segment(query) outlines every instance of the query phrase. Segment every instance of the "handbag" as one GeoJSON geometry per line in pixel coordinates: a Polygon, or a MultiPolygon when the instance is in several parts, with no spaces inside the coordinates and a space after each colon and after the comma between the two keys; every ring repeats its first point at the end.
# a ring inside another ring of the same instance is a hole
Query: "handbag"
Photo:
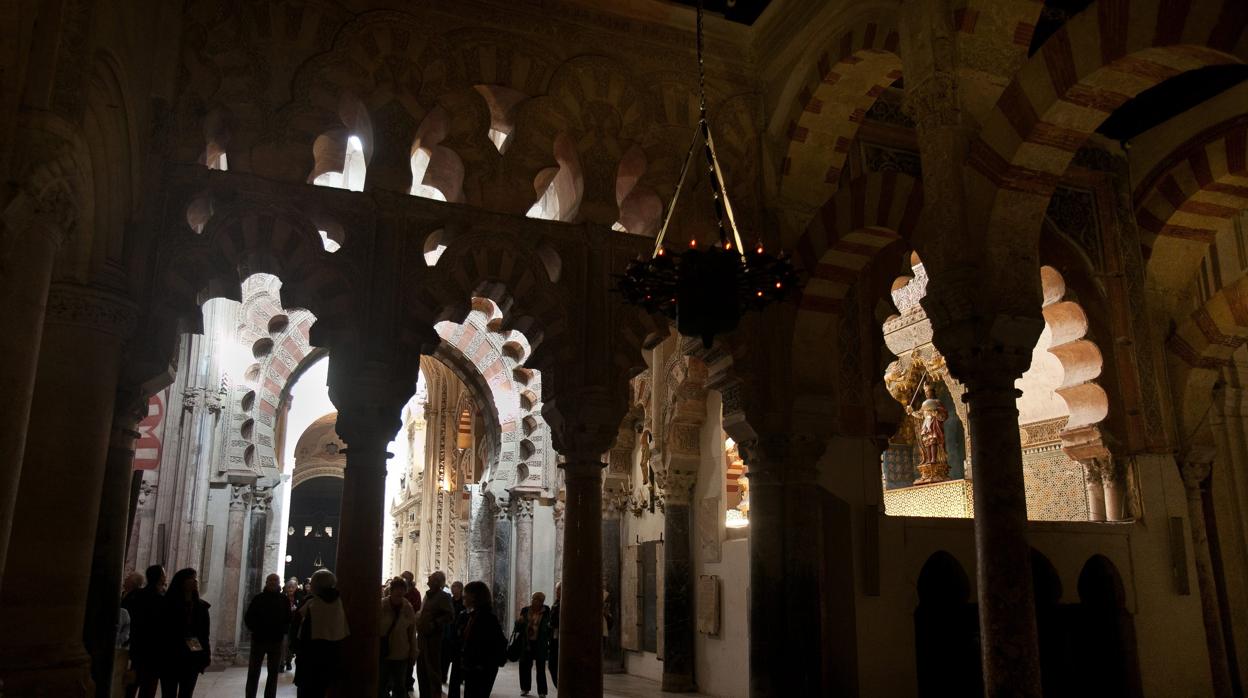
{"type": "Polygon", "coordinates": [[[523,637],[519,622],[517,622],[510,639],[507,648],[506,656],[508,661],[515,662],[519,661],[521,657],[523,637]]]}

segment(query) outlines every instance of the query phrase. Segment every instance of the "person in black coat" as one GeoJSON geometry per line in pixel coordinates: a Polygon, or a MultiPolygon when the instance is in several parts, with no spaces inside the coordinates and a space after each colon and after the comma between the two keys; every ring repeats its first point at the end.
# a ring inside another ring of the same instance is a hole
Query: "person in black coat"
{"type": "Polygon", "coordinates": [[[199,676],[210,664],[210,629],[209,604],[199,598],[196,569],[188,568],[178,571],[174,576],[164,600],[161,621],[161,698],[191,698],[199,676]]]}
{"type": "Polygon", "coordinates": [[[283,641],[289,629],[291,616],[290,602],[280,588],[281,580],[277,574],[270,574],[266,579],[264,590],[253,598],[244,616],[244,623],[252,633],[248,673],[245,691],[246,698],[256,698],[261,664],[267,659],[268,672],[265,689],[265,698],[276,698],[279,674],[281,670],[283,655],[283,641]]]}
{"type": "Polygon", "coordinates": [[[463,598],[466,619],[463,626],[460,645],[460,655],[457,664],[464,687],[464,698],[489,698],[498,670],[506,661],[506,650],[507,642],[500,623],[491,606],[492,598],[489,588],[483,581],[472,581],[464,587],[463,598]]]}
{"type": "Polygon", "coordinates": [[[545,605],[545,595],[541,592],[535,592],[531,598],[531,605],[522,609],[515,625],[514,631],[517,635],[520,643],[519,676],[522,696],[529,696],[531,685],[533,667],[536,663],[538,696],[547,696],[546,663],[551,632],[551,608],[545,605]]]}
{"type": "Polygon", "coordinates": [[[166,585],[165,569],[159,565],[151,565],[145,572],[146,582],[145,586],[126,595],[120,604],[130,614],[130,662],[135,675],[134,682],[126,687],[125,698],[155,698],[159,683],[160,669],[160,622],[163,606],[163,596],[166,585]]]}

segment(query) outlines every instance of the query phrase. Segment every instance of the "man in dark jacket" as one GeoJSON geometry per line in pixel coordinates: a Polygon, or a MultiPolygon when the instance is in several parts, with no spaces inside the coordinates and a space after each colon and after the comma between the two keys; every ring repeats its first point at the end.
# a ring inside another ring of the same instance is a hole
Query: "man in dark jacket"
{"type": "Polygon", "coordinates": [[[281,671],[283,656],[283,641],[289,628],[291,617],[290,602],[281,589],[281,578],[276,574],[270,574],[266,579],[264,590],[253,598],[244,617],[245,624],[252,634],[248,674],[245,691],[246,698],[256,698],[261,663],[267,659],[268,673],[265,688],[265,698],[277,698],[278,675],[281,671]]]}
{"type": "Polygon", "coordinates": [[[130,652],[131,664],[135,674],[135,682],[126,688],[126,698],[155,698],[159,682],[160,622],[162,599],[167,579],[162,565],[152,565],[145,570],[146,586],[126,595],[121,603],[131,618],[130,641],[130,652]]]}

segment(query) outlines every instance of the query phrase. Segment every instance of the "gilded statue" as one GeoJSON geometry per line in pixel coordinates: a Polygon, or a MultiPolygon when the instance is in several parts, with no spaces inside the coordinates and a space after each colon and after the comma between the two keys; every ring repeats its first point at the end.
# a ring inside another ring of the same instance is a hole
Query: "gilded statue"
{"type": "Polygon", "coordinates": [[[916,445],[920,456],[918,465],[919,477],[913,484],[927,484],[949,480],[949,468],[943,424],[948,420],[948,411],[937,395],[936,383],[944,380],[947,370],[943,356],[934,352],[925,357],[917,348],[907,359],[899,359],[888,366],[884,378],[886,389],[904,408],[910,418],[898,434],[904,442],[916,445]],[[921,392],[924,397],[916,409],[913,405],[921,392]]]}
{"type": "Polygon", "coordinates": [[[936,395],[935,386],[929,382],[923,385],[924,398],[917,411],[907,405],[907,411],[918,423],[920,461],[918,468],[920,476],[914,484],[925,484],[949,480],[949,469],[944,430],[944,425],[948,418],[948,413],[943,403],[936,395]]]}

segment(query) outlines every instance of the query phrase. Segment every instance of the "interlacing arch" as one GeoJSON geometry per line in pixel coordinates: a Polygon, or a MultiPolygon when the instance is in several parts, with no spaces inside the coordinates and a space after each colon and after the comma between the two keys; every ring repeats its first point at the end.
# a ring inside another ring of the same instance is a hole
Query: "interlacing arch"
{"type": "Polygon", "coordinates": [[[501,330],[514,330],[523,334],[529,343],[530,353],[525,364],[538,370],[568,361],[575,344],[565,333],[569,330],[566,305],[556,284],[547,275],[545,266],[536,253],[536,245],[500,231],[473,231],[462,234],[451,241],[435,267],[423,270],[419,278],[408,278],[405,292],[409,320],[403,324],[412,334],[407,341],[428,341],[420,333],[440,321],[462,322],[470,311],[473,298],[484,298],[493,302],[502,313],[501,330]]]}
{"type": "Polygon", "coordinates": [[[1229,219],[1248,206],[1248,117],[1241,116],[1228,123],[1218,125],[1194,139],[1157,166],[1141,183],[1134,193],[1136,216],[1146,256],[1166,238],[1203,245],[1213,243],[1218,230],[1226,227],[1229,219]]]}
{"type": "Polygon", "coordinates": [[[831,39],[814,56],[802,77],[793,103],[785,107],[776,126],[785,128],[788,142],[782,167],[781,194],[787,200],[814,208],[827,199],[836,189],[849,147],[867,111],[887,86],[901,77],[901,59],[898,54],[899,38],[895,18],[886,15],[858,17],[848,28],[831,35],[831,39]]]}
{"type": "Polygon", "coordinates": [[[1132,1],[1102,0],[1069,20],[1021,69],[985,119],[979,137],[972,145],[968,162],[983,180],[972,180],[971,201],[991,201],[987,230],[990,238],[1012,238],[1026,245],[1034,244],[1051,194],[1076,151],[1112,112],[1145,90],[1179,74],[1206,66],[1242,62],[1248,55],[1248,45],[1242,39],[1246,16],[1245,5],[1238,0],[1196,5],[1149,0],[1132,1]]]}
{"type": "Polygon", "coordinates": [[[282,298],[286,308],[306,308],[318,318],[318,332],[348,325],[356,309],[350,261],[325,251],[316,227],[303,215],[269,206],[262,209],[247,201],[215,211],[198,236],[188,229],[169,232],[158,255],[152,293],[153,301],[144,335],[160,346],[171,348],[179,332],[198,331],[202,322],[201,303],[214,296],[242,302],[240,280],[255,273],[270,273],[283,281],[282,298]]]}

